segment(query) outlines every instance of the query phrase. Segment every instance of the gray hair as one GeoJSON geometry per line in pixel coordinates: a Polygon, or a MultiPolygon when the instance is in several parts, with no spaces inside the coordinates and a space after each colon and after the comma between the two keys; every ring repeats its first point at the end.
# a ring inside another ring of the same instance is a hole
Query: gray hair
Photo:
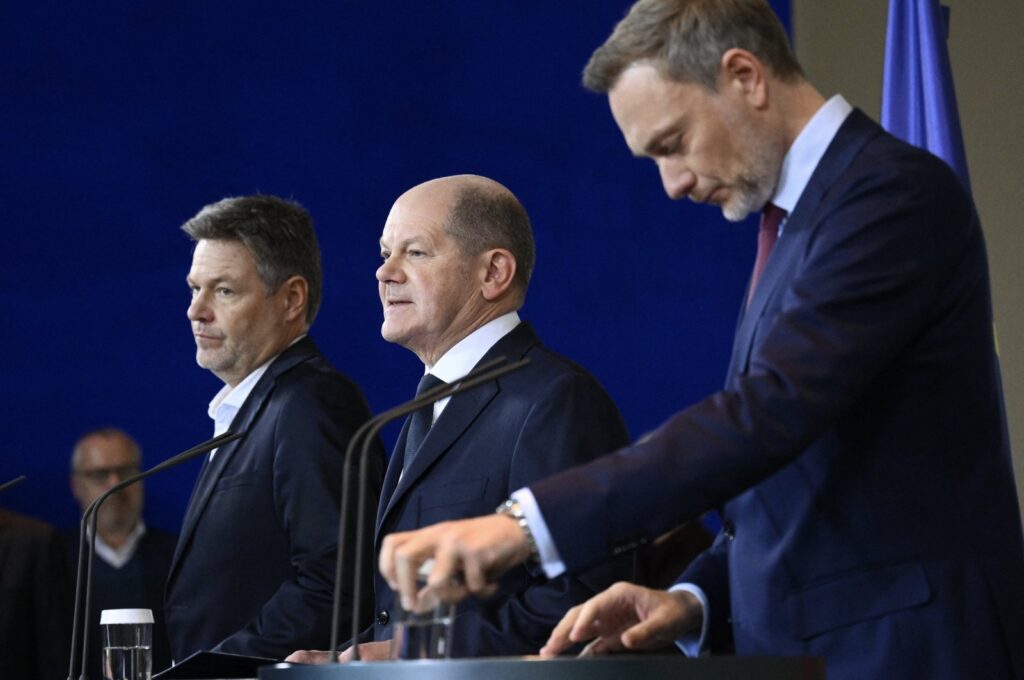
{"type": "Polygon", "coordinates": [[[311,216],[299,203],[268,195],[226,198],[206,206],[181,227],[194,241],[205,240],[239,241],[249,250],[255,260],[257,272],[268,294],[275,293],[289,277],[297,275],[305,279],[308,285],[308,300],[305,319],[308,326],[313,323],[321,303],[323,279],[320,251],[311,216]]]}
{"type": "Polygon", "coordinates": [[[497,191],[485,186],[470,184],[458,189],[447,220],[446,232],[456,243],[462,253],[468,256],[474,256],[492,248],[504,248],[510,251],[516,262],[515,287],[525,296],[535,263],[536,256],[531,224],[525,209],[518,199],[506,190],[497,191]]]}

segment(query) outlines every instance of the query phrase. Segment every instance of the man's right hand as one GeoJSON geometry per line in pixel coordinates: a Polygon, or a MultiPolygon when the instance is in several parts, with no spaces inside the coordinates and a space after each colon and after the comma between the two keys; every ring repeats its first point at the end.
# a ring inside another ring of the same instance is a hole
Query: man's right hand
{"type": "Polygon", "coordinates": [[[286,657],[284,661],[289,663],[312,664],[316,665],[329,663],[332,661],[330,652],[326,651],[312,650],[298,650],[286,657]]]}
{"type": "Polygon", "coordinates": [[[511,568],[526,561],[531,555],[529,543],[522,529],[514,519],[505,515],[493,514],[469,519],[444,522],[413,531],[390,534],[384,537],[379,556],[379,569],[389,586],[400,594],[402,606],[408,611],[421,611],[423,598],[429,593],[447,602],[458,602],[471,594],[485,597],[494,592],[498,579],[511,568]],[[420,569],[429,560],[433,560],[425,588],[419,589],[420,569]]]}
{"type": "Polygon", "coordinates": [[[590,641],[580,656],[601,654],[625,649],[635,651],[652,650],[669,647],[682,636],[700,627],[703,619],[703,609],[698,599],[690,592],[654,590],[621,581],[582,604],[570,609],[556,627],[540,652],[541,656],[552,657],[577,643],[590,641]]]}
{"type": "MultiPolygon", "coordinates": [[[[391,640],[388,640],[363,643],[359,644],[360,661],[386,661],[390,659],[391,640]]],[[[339,661],[343,663],[349,662],[353,660],[353,648],[349,647],[339,655],[339,661]]]]}

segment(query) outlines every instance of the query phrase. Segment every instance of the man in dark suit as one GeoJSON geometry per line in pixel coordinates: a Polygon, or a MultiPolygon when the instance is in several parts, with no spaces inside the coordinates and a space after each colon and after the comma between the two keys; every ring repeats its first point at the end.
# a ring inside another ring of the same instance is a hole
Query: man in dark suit
{"type": "MultiPolygon", "coordinates": [[[[92,621],[89,636],[89,678],[102,678],[100,611],[105,609],[146,608],[153,610],[154,621],[152,640],[153,668],[160,669],[168,666],[171,660],[163,604],[164,588],[176,541],[174,534],[147,527],[142,518],[143,487],[141,482],[127,487],[107,499],[98,514],[91,600],[92,621]]],[[[84,513],[97,497],[122,480],[139,472],[142,451],[136,441],[124,432],[113,427],[89,432],[78,439],[72,451],[70,483],[73,496],[84,513]]],[[[78,562],[79,532],[77,528],[64,534],[72,566],[78,562]]]]}
{"type": "Polygon", "coordinates": [[[1024,675],[1024,554],[994,348],[985,248],[974,205],[951,170],[937,158],[894,139],[839,97],[826,100],[805,78],[789,49],[782,26],[763,0],[640,0],[593,57],[585,72],[585,85],[609,96],[612,113],[633,153],[656,161],[668,196],[718,204],[730,221],[764,208],[759,254],[741,312],[726,387],[673,417],[639,444],[530,486],[527,519],[532,535],[551,534],[534,552],[518,523],[496,515],[387,537],[381,552],[381,570],[411,604],[416,597],[411,576],[426,557],[437,558],[428,583],[448,598],[479,590],[510,566],[538,555],[550,574],[576,571],[723,503],[724,527],[714,546],[687,569],[671,592],[618,585],[568,614],[543,651],[554,654],[572,642],[595,639],[592,651],[653,647],[675,638],[686,648],[734,649],[741,654],[823,656],[831,678],[1016,678],[1024,675]],[[450,580],[461,570],[465,588],[450,580]]]}
{"type": "MultiPolygon", "coordinates": [[[[514,489],[628,443],[627,431],[615,405],[593,375],[545,347],[529,324],[519,320],[535,258],[532,231],[525,209],[507,188],[487,178],[467,175],[437,179],[412,188],[396,201],[387,219],[380,242],[383,262],[376,273],[384,315],[382,337],[415,353],[424,364],[425,379],[454,382],[478,365],[503,356],[511,363],[526,358],[531,362],[524,368],[413,415],[404,424],[388,467],[377,517],[377,547],[383,535],[493,511],[514,489]],[[417,417],[425,418],[424,434],[417,434],[417,417]]],[[[620,562],[577,578],[561,577],[549,582],[535,565],[513,569],[500,580],[490,597],[473,598],[458,605],[452,629],[452,657],[515,655],[535,652],[566,609],[608,586],[614,578],[629,578],[629,563],[620,562]]],[[[378,575],[373,638],[379,642],[359,646],[364,659],[386,658],[396,612],[395,595],[378,575]]],[[[292,660],[315,661],[323,656],[299,652],[292,660]]]]}
{"type": "Polygon", "coordinates": [[[67,678],[70,641],[71,599],[71,572],[60,536],[54,527],[35,519],[0,509],[0,650],[0,678],[24,680],[60,680],[67,678]]]}
{"type": "MultiPolygon", "coordinates": [[[[343,457],[350,436],[371,414],[357,386],[334,369],[307,335],[320,304],[322,279],[319,249],[309,214],[297,204],[266,195],[226,199],[206,207],[182,228],[196,243],[187,283],[193,292],[188,314],[195,338],[197,363],[215,374],[226,384],[209,405],[217,434],[229,429],[245,436],[214,451],[201,472],[187,510],[168,579],[166,605],[172,652],[178,662],[199,649],[280,658],[298,647],[327,644],[330,630],[343,457]]],[[[383,467],[382,450],[371,462],[372,503],[375,508],[383,467]]],[[[344,592],[342,616],[347,616],[353,593],[344,592]]],[[[355,503],[354,494],[346,494],[346,502],[355,503]]]]}

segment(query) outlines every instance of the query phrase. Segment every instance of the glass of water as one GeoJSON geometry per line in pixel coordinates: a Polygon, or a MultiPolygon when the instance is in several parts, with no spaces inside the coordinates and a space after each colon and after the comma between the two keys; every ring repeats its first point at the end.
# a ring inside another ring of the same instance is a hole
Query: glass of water
{"type": "Polygon", "coordinates": [[[102,611],[100,621],[103,631],[103,672],[105,680],[150,680],[152,672],[152,637],[153,617],[151,609],[116,609],[102,611]]]}
{"type": "Polygon", "coordinates": [[[450,657],[452,620],[454,616],[454,605],[428,597],[427,601],[421,603],[419,611],[412,612],[399,609],[397,621],[393,628],[393,636],[390,649],[390,657],[395,660],[444,659],[450,657]]]}

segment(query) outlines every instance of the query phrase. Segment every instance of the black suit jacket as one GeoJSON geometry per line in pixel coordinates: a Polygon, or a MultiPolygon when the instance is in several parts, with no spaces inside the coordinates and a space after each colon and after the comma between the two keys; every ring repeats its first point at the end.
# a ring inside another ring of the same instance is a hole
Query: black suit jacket
{"type": "MultiPolygon", "coordinates": [[[[201,474],[188,507],[168,578],[166,608],[173,655],[177,661],[202,649],[280,658],[298,649],[325,648],[329,643],[343,458],[350,436],[371,414],[357,386],[335,370],[308,337],[291,346],[275,359],[253,390],[230,427],[246,436],[220,448],[201,474]]],[[[371,498],[367,518],[376,504],[383,465],[383,452],[381,448],[370,462],[371,498]]],[[[345,586],[342,616],[350,618],[351,586],[345,586]]],[[[353,526],[356,517],[355,498],[346,497],[353,526]]]]}
{"type": "MultiPolygon", "coordinates": [[[[582,368],[545,348],[529,325],[523,322],[492,347],[479,363],[504,355],[511,363],[525,357],[532,361],[525,368],[451,399],[425,439],[420,450],[401,477],[408,420],[401,433],[387,471],[377,523],[377,550],[384,534],[415,529],[438,522],[492,513],[511,493],[537,479],[587,460],[628,442],[627,432],[616,406],[598,382],[582,368]]],[[[488,599],[471,599],[459,604],[453,621],[452,656],[492,656],[536,653],[566,610],[617,580],[630,577],[631,561],[624,561],[577,578],[559,578],[549,582],[537,566],[517,568],[503,578],[497,594],[488,599]]],[[[377,618],[375,639],[390,639],[395,596],[378,573],[376,577],[377,618]]]]}
{"type": "Polygon", "coordinates": [[[40,521],[0,509],[0,650],[0,678],[23,680],[65,680],[68,670],[72,594],[70,586],[72,572],[67,562],[67,556],[59,534],[53,527],[40,521]]]}
{"type": "Polygon", "coordinates": [[[937,158],[896,140],[856,110],[841,126],[787,222],[749,307],[741,313],[726,388],[673,417],[645,442],[532,487],[568,567],[579,568],[638,538],[656,535],[683,519],[725,502],[724,529],[715,544],[682,577],[703,587],[711,602],[713,645],[734,641],[739,654],[812,654],[827,658],[829,678],[1024,678],[1024,553],[994,348],[987,263],[982,234],[972,203],[949,168],[937,158]]]}

